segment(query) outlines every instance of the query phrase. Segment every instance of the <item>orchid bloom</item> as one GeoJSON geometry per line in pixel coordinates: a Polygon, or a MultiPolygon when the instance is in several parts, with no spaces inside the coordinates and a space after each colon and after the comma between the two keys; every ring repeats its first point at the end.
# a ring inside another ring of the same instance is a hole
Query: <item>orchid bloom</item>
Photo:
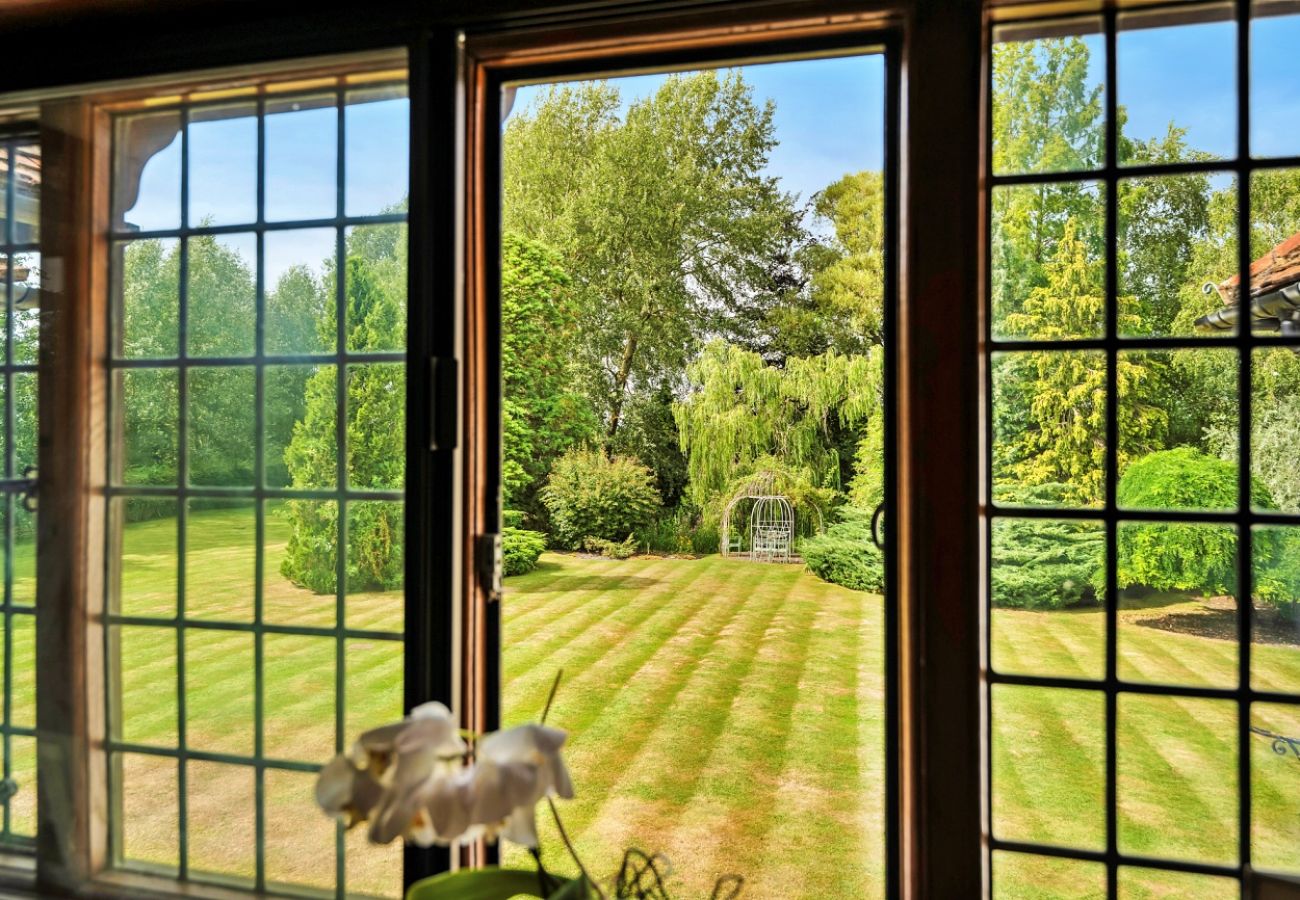
{"type": "Polygon", "coordinates": [[[322,769],[316,788],[317,802],[326,813],[344,818],[349,827],[368,820],[370,841],[385,844],[400,836],[420,846],[471,841],[481,836],[494,839],[498,836],[531,847],[537,847],[535,804],[547,797],[573,798],[573,785],[560,753],[567,736],[563,730],[531,724],[487,735],[479,743],[476,763],[465,765],[466,744],[459,736],[454,717],[443,704],[429,703],[416,708],[405,720],[361,734],[350,756],[341,754],[322,769]]]}

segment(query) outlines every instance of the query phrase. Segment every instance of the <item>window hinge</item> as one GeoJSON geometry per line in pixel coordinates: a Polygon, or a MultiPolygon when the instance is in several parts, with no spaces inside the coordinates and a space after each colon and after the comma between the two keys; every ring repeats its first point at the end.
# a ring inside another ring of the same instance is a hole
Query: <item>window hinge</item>
{"type": "Polygon", "coordinates": [[[501,533],[494,532],[481,534],[477,538],[476,556],[478,572],[481,586],[487,596],[488,602],[498,601],[502,595],[503,547],[501,533]]]}
{"type": "Polygon", "coordinates": [[[430,361],[429,450],[436,451],[453,449],[457,442],[458,425],[459,369],[457,359],[450,357],[432,357],[430,361]]]}

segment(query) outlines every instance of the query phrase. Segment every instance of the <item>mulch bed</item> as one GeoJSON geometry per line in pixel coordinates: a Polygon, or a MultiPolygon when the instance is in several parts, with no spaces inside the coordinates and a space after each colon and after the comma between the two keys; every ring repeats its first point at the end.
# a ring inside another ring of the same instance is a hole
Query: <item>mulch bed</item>
{"type": "MultiPolygon", "coordinates": [[[[1166,631],[1230,641],[1237,640],[1237,615],[1235,599],[1229,597],[1214,597],[1206,600],[1199,612],[1178,612],[1134,619],[1134,624],[1166,631]]],[[[1300,623],[1288,620],[1272,607],[1255,606],[1253,618],[1254,642],[1260,644],[1300,646],[1300,623]]]]}

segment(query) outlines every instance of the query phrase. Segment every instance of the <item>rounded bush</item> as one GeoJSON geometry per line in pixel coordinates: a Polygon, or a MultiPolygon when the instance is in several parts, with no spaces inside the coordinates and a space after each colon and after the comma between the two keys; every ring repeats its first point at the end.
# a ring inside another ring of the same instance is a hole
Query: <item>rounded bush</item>
{"type": "Polygon", "coordinates": [[[503,560],[503,575],[508,576],[521,575],[533,570],[536,566],[538,559],[545,548],[545,536],[539,532],[508,526],[502,532],[503,560]]]}
{"type": "Polygon", "coordinates": [[[559,548],[574,550],[581,548],[584,539],[589,537],[618,542],[652,522],[660,506],[660,496],[651,471],[630,457],[617,456],[612,459],[595,450],[571,450],[556,460],[540,496],[550,515],[552,539],[559,548]]]}
{"type": "Polygon", "coordinates": [[[874,544],[871,534],[871,511],[845,506],[839,510],[839,521],[832,525],[822,534],[802,540],[800,550],[810,570],[823,580],[857,590],[879,592],[884,589],[884,565],[882,553],[874,544]]]}
{"type": "MultiPolygon", "coordinates": [[[[1208,595],[1237,593],[1237,537],[1233,528],[1214,525],[1177,522],[1122,524],[1117,533],[1118,581],[1122,587],[1138,585],[1161,591],[1189,591],[1208,595]]],[[[1123,474],[1116,489],[1119,506],[1131,509],[1235,509],[1237,505],[1237,465],[1185,446],[1150,454],[1132,463],[1123,474]]],[[[1258,508],[1273,508],[1273,501],[1265,485],[1252,478],[1252,504],[1258,508]]]]}

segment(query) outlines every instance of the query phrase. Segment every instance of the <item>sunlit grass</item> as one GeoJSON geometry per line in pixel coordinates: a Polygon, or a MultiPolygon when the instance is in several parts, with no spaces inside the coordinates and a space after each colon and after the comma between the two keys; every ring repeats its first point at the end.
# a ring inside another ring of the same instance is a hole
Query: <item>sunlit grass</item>
{"type": "MultiPolygon", "coordinates": [[[[622,562],[547,554],[533,574],[507,580],[505,603],[506,724],[537,717],[557,669],[565,674],[550,720],[572,732],[569,756],[580,797],[562,806],[566,824],[592,867],[608,872],[628,844],[665,852],[673,860],[682,897],[698,896],[719,872],[743,872],[752,898],[878,897],[883,877],[883,618],[880,598],[823,583],[798,567],[719,559],[636,558],[622,562]]],[[[1230,703],[1124,696],[1120,705],[1120,846],[1128,852],[1231,862],[1236,844],[1236,715],[1230,703]]],[[[995,826],[1004,837],[1096,848],[1104,841],[1104,713],[1099,693],[1006,687],[994,699],[995,826]]],[[[270,758],[321,762],[359,730],[400,715],[402,664],[399,644],[372,640],[352,641],[343,652],[346,722],[334,731],[336,642],[330,636],[268,635],[264,638],[263,751],[270,758]]],[[[187,743],[193,749],[250,755],[254,746],[252,636],[192,628],[185,639],[187,743]]],[[[1201,602],[1171,595],[1120,612],[1121,672],[1154,682],[1236,684],[1235,649],[1230,641],[1147,627],[1144,617],[1205,611],[1201,602]]],[[[1042,613],[1006,610],[994,615],[994,660],[1004,670],[1091,677],[1105,669],[1101,610],[1042,613]]],[[[186,606],[192,614],[246,621],[253,606],[230,585],[252,585],[255,532],[247,509],[191,512],[186,606]]],[[[191,778],[191,865],[228,874],[251,875],[254,810],[248,768],[207,763],[191,778]]],[[[267,779],[266,872],[273,881],[332,886],[332,827],[311,805],[311,775],[272,772],[267,779]]],[[[173,746],[178,738],[177,641],[170,628],[123,629],[123,736],[146,745],[173,746]]],[[[177,858],[176,765],[170,760],[131,755],[124,760],[124,846],[130,858],[174,865],[177,858]]],[[[1262,737],[1253,746],[1255,860],[1286,867],[1296,859],[1293,824],[1300,815],[1300,759],[1275,753],[1262,737]]],[[[170,616],[175,611],[176,520],[129,524],[125,574],[136,614],[170,616]]],[[[1010,856],[994,875],[999,898],[1101,897],[1093,870],[1063,862],[1010,856]]],[[[333,626],[336,602],[298,589],[277,574],[287,526],[270,514],[266,534],[265,612],[274,621],[333,626]]],[[[350,888],[393,894],[399,871],[396,849],[366,847],[352,834],[347,855],[350,888]]],[[[13,634],[13,712],[19,725],[34,719],[34,644],[31,622],[19,618],[13,634]]],[[[1125,897],[1214,897],[1221,884],[1125,870],[1125,897]]],[[[16,738],[12,758],[20,789],[10,808],[15,831],[30,834],[35,825],[34,746],[16,738]]],[[[1255,647],[1256,679],[1265,686],[1300,684],[1300,647],[1272,643],[1255,647]]],[[[372,628],[401,629],[401,592],[349,595],[348,618],[372,628]]],[[[1255,708],[1254,725],[1300,737],[1300,715],[1277,706],[1255,708]]],[[[558,869],[567,868],[553,833],[546,831],[546,856],[558,869]]],[[[15,570],[29,574],[31,546],[18,545],[15,570]]]]}

